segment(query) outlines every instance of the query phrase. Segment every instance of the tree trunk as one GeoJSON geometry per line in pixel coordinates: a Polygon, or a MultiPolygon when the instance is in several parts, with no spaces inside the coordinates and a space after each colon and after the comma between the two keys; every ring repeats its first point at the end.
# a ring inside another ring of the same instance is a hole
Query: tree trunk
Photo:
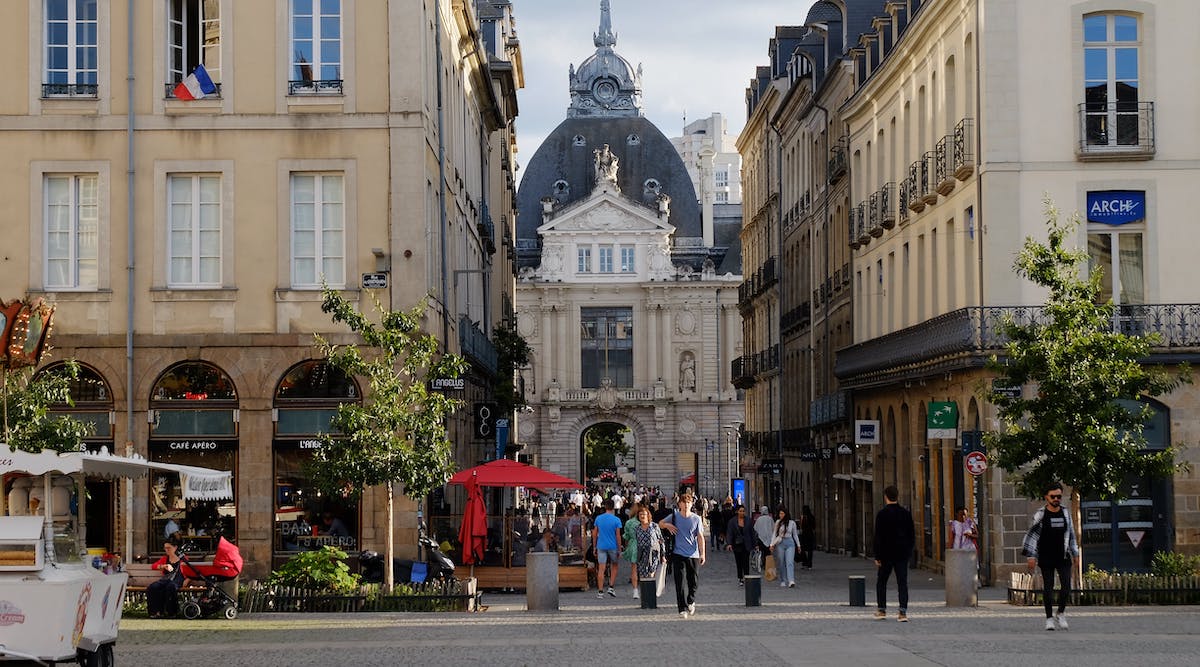
{"type": "Polygon", "coordinates": [[[387,524],[386,531],[385,561],[384,572],[384,583],[385,589],[389,594],[393,592],[395,583],[394,578],[394,571],[392,565],[394,557],[393,524],[394,526],[394,509],[393,504],[394,498],[393,487],[390,482],[386,484],[387,499],[386,508],[386,520],[387,524]]]}
{"type": "Polygon", "coordinates": [[[1072,486],[1071,501],[1071,508],[1070,508],[1076,541],[1080,551],[1080,555],[1078,559],[1073,559],[1072,566],[1072,575],[1075,588],[1082,589],[1083,585],[1082,544],[1082,526],[1081,497],[1078,491],[1072,486]]]}

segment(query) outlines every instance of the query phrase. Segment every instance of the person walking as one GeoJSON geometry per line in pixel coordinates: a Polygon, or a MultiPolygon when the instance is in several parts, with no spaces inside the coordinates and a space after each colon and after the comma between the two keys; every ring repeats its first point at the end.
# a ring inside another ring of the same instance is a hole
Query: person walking
{"type": "Polygon", "coordinates": [[[727,523],[726,540],[726,549],[734,552],[738,582],[739,586],[744,585],[744,578],[749,570],[749,553],[756,548],[754,530],[747,514],[746,506],[739,506],[733,518],[727,523]]]}
{"type": "MultiPolygon", "coordinates": [[[[635,516],[636,524],[633,531],[637,560],[634,568],[639,581],[648,581],[657,578],[659,568],[666,557],[663,538],[661,530],[657,524],[653,522],[652,514],[648,506],[639,504],[635,516]]],[[[662,585],[660,581],[657,586],[661,591],[662,585]]]]}
{"type": "Polygon", "coordinates": [[[813,558],[815,547],[815,537],[816,519],[809,506],[803,505],[800,518],[800,536],[801,564],[804,569],[812,569],[813,558]]]}
{"type": "Polygon", "coordinates": [[[909,510],[899,504],[899,491],[896,486],[890,485],[884,489],[885,506],[877,513],[874,532],[874,545],[876,554],[877,580],[876,584],[877,608],[874,617],[880,620],[886,618],[886,593],[888,578],[894,571],[898,590],[899,622],[907,622],[908,586],[907,580],[909,560],[915,545],[915,531],[913,518],[909,510]]]}
{"type": "Polygon", "coordinates": [[[635,501],[629,505],[629,518],[624,522],[623,532],[624,547],[621,556],[623,560],[629,562],[631,571],[630,579],[632,587],[632,597],[638,600],[640,596],[639,587],[639,576],[637,564],[638,558],[638,545],[635,534],[635,529],[639,522],[638,515],[641,505],[635,501]]]}
{"type": "Polygon", "coordinates": [[[785,508],[780,508],[777,514],[778,518],[773,527],[773,536],[771,545],[774,550],[775,559],[780,578],[780,587],[795,588],[795,553],[799,541],[797,525],[785,508]]]}
{"type": "Polygon", "coordinates": [[[1029,570],[1040,567],[1043,579],[1043,594],[1045,617],[1045,631],[1068,630],[1065,610],[1071,587],[1071,570],[1078,564],[1080,553],[1070,514],[1062,508],[1063,486],[1058,481],[1047,484],[1043,494],[1045,505],[1034,513],[1028,530],[1023,541],[1023,553],[1026,557],[1029,570]],[[1052,602],[1055,572],[1059,577],[1061,586],[1058,597],[1057,613],[1055,614],[1052,602]]]}
{"type": "Polygon", "coordinates": [[[597,558],[598,567],[597,574],[597,597],[603,598],[605,593],[604,586],[606,571],[608,582],[607,592],[609,596],[616,597],[614,587],[616,582],[619,563],[619,553],[622,547],[622,522],[615,514],[612,499],[603,500],[604,513],[597,516],[594,522],[593,537],[593,544],[597,558]]]}
{"type": "Polygon", "coordinates": [[[679,613],[681,617],[686,618],[695,614],[695,598],[698,587],[698,568],[704,565],[706,558],[706,549],[702,518],[691,511],[694,498],[691,493],[685,493],[679,497],[676,510],[659,523],[659,527],[674,536],[674,549],[671,556],[679,613]],[[686,591],[684,586],[686,577],[686,591]]]}
{"type": "Polygon", "coordinates": [[[764,505],[760,507],[760,512],[753,525],[759,549],[765,554],[769,552],[770,546],[773,539],[774,521],[767,506],[764,505]]]}

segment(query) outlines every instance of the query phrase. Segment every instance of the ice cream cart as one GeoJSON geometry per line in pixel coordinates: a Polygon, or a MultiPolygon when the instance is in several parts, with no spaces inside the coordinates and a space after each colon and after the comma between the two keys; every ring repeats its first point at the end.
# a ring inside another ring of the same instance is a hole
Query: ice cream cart
{"type": "Polygon", "coordinates": [[[175,471],[189,481],[183,484],[211,497],[232,493],[230,472],[147,461],[139,457],[114,456],[107,453],[70,452],[61,454],[47,450],[37,453],[13,450],[0,442],[0,478],[15,473],[40,477],[43,490],[38,508],[40,515],[20,516],[24,508],[0,507],[0,663],[9,660],[36,660],[44,663],[73,662],[90,666],[112,666],[128,576],[113,563],[91,558],[81,546],[82,533],[79,524],[55,509],[55,480],[67,477],[80,486],[85,476],[138,478],[154,468],[175,471]]]}

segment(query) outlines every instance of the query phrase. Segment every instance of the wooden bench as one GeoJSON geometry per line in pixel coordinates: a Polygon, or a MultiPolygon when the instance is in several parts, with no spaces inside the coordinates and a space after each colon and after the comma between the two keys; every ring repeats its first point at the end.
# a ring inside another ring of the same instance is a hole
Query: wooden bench
{"type": "MultiPolygon", "coordinates": [[[[162,578],[163,574],[161,570],[155,569],[151,564],[143,563],[127,563],[124,570],[128,575],[125,602],[127,607],[134,602],[145,604],[145,589],[154,582],[162,578]]],[[[204,585],[188,585],[180,588],[179,593],[181,597],[197,595],[205,590],[204,585]]],[[[212,564],[208,562],[197,562],[192,564],[199,566],[212,564]]],[[[185,567],[184,571],[185,576],[191,572],[185,567]]]]}

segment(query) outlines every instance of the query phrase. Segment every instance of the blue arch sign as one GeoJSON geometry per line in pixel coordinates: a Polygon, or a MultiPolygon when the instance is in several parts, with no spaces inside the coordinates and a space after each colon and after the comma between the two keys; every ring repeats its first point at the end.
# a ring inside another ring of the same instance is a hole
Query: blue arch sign
{"type": "Polygon", "coordinates": [[[1087,218],[1089,222],[1112,225],[1121,225],[1144,220],[1146,216],[1145,207],[1145,191],[1112,190],[1110,191],[1091,191],[1087,193],[1087,218]]]}

